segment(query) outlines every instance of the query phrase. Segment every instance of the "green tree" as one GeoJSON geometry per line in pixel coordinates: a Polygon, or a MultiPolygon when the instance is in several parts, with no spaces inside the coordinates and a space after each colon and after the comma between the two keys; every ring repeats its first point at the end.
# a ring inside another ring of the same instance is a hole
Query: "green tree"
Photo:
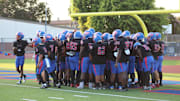
{"type": "MultiPolygon", "coordinates": [[[[156,8],[154,4],[155,0],[71,0],[75,2],[73,2],[73,6],[70,6],[73,8],[71,12],[75,13],[88,12],[97,12],[116,11],[121,11],[140,10],[151,10],[164,9],[162,8],[156,8]]],[[[130,16],[96,16],[92,17],[74,17],[73,19],[78,21],[81,31],[83,31],[91,27],[95,28],[96,31],[106,32],[110,32],[110,33],[115,29],[119,28],[123,30],[129,30],[133,33],[135,33],[141,31],[142,31],[142,29],[138,22],[132,17],[130,16]]],[[[140,15],[141,19],[142,18],[148,29],[148,31],[155,31],[162,32],[163,30],[162,25],[167,25],[168,23],[168,14],[158,15],[140,15]]]]}
{"type": "MultiPolygon", "coordinates": [[[[45,20],[45,10],[46,6],[44,2],[42,2],[38,3],[38,0],[1,0],[0,3],[0,16],[7,17],[15,18],[20,19],[30,20],[33,21],[37,21],[41,20],[43,23],[45,20]]],[[[50,8],[47,8],[47,19],[49,23],[51,18],[51,13],[50,8]]]]}

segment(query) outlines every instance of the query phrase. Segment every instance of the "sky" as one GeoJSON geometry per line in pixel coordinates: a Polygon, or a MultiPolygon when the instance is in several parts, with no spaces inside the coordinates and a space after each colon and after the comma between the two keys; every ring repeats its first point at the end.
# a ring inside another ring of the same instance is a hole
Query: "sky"
{"type": "MultiPolygon", "coordinates": [[[[48,7],[50,7],[52,14],[52,20],[58,20],[56,19],[65,20],[69,20],[71,19],[68,13],[68,9],[70,6],[70,0],[39,0],[41,2],[45,2],[47,1],[48,7]]],[[[156,0],[155,4],[157,8],[158,7],[163,7],[167,10],[175,9],[179,9],[179,4],[180,6],[179,0],[156,0]]],[[[172,15],[179,16],[180,16],[180,12],[179,14],[174,14],[172,15]]]]}

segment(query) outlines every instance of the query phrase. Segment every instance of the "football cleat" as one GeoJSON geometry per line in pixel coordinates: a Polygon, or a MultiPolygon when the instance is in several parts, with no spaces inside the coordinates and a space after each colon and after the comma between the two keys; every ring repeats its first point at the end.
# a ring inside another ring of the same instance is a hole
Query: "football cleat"
{"type": "Polygon", "coordinates": [[[26,81],[26,75],[24,75],[24,77],[22,79],[23,83],[27,82],[26,81]]]}
{"type": "Polygon", "coordinates": [[[17,84],[21,84],[22,82],[20,79],[17,83],[17,84]]]}
{"type": "Polygon", "coordinates": [[[110,86],[110,89],[113,90],[114,88],[114,86],[110,86]]]}

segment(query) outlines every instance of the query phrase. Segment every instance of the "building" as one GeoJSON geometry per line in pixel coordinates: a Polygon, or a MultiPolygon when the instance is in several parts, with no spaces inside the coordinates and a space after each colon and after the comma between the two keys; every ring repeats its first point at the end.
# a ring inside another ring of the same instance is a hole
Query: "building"
{"type": "MultiPolygon", "coordinates": [[[[12,52],[12,44],[16,39],[16,33],[19,32],[23,32],[25,37],[23,38],[26,40],[29,42],[30,42],[30,38],[32,38],[36,37],[36,33],[39,29],[40,30],[44,31],[45,29],[45,25],[43,24],[41,24],[37,22],[22,20],[10,18],[2,17],[0,15],[0,30],[1,28],[0,33],[0,51],[7,52],[12,52]]],[[[47,25],[47,33],[50,33],[54,35],[52,36],[56,36],[58,32],[59,33],[65,30],[72,30],[72,31],[75,29],[64,26],[47,25]]],[[[33,51],[33,50],[29,48],[26,50],[32,51],[33,51]]]]}
{"type": "MultiPolygon", "coordinates": [[[[4,17],[0,17],[0,30],[1,28],[0,35],[0,42],[11,42],[15,41],[16,35],[14,35],[18,32],[23,32],[25,37],[25,39],[30,38],[34,38],[36,36],[36,32],[39,30],[45,31],[45,25],[43,24],[37,23],[39,22],[28,21],[16,19],[8,18],[4,17]]],[[[65,26],[56,26],[52,24],[53,25],[47,25],[47,33],[50,33],[54,35],[54,36],[61,32],[65,30],[73,30],[75,29],[65,26]]]]}

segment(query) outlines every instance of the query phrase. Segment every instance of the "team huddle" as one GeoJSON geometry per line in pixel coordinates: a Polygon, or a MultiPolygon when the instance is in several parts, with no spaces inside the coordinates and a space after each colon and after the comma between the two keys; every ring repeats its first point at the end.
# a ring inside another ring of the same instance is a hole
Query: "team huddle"
{"type": "Polygon", "coordinates": [[[157,32],[150,32],[146,38],[142,32],[135,33],[137,34],[132,34],[128,31],[123,32],[119,29],[114,30],[112,34],[108,33],[95,32],[93,28],[86,30],[83,34],[79,31],[64,31],[55,37],[42,31],[37,31],[37,37],[33,39],[31,44],[28,44],[27,41],[23,40],[24,34],[20,32],[17,33],[17,40],[13,44],[14,53],[16,56],[16,68],[20,75],[20,80],[16,83],[20,84],[25,81],[26,77],[23,72],[24,57],[26,45],[35,48],[36,70],[36,75],[40,85],[42,84],[41,88],[47,88],[51,86],[50,84],[49,76],[51,76],[53,80],[53,86],[56,87],[61,88],[62,85],[66,86],[75,87],[79,89],[83,89],[87,84],[90,89],[117,89],[120,91],[127,91],[129,87],[141,87],[145,90],[151,90],[151,88],[162,86],[162,65],[164,50],[164,43],[161,39],[161,33],[157,32]],[[138,80],[135,80],[135,69],[136,71],[138,80]]]}

